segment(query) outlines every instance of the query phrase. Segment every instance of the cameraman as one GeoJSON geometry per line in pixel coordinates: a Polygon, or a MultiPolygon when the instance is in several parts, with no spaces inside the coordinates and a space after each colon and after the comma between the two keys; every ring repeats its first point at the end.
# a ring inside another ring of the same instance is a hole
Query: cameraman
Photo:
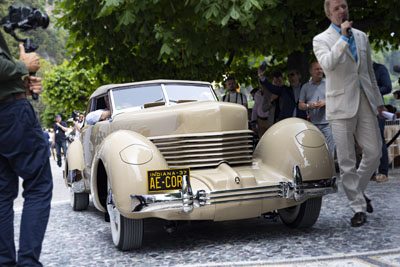
{"type": "Polygon", "coordinates": [[[40,67],[39,56],[35,53],[25,53],[24,47],[20,44],[20,61],[15,62],[12,58],[2,33],[0,33],[0,115],[0,172],[0,266],[41,266],[39,259],[43,240],[49,217],[53,186],[52,177],[49,161],[49,149],[40,125],[30,104],[26,98],[32,91],[39,94],[42,88],[40,77],[24,76],[30,73],[36,73],[40,67]],[[19,177],[23,178],[23,188],[24,206],[21,218],[18,258],[16,254],[14,239],[14,220],[13,203],[18,194],[19,177]]]}
{"type": "Polygon", "coordinates": [[[79,139],[80,135],[81,128],[83,127],[84,123],[84,115],[81,113],[79,113],[78,117],[75,121],[75,118],[73,122],[74,124],[74,128],[75,136],[74,140],[75,140],[79,139]]]}

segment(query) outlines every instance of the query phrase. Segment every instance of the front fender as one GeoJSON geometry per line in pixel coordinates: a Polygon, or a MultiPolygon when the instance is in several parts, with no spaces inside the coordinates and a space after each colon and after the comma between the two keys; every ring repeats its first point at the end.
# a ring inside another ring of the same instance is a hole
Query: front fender
{"type": "Polygon", "coordinates": [[[309,122],[298,118],[289,118],[275,124],[263,135],[254,152],[254,159],[264,165],[268,168],[273,170],[283,176],[292,179],[293,175],[293,165],[299,165],[304,181],[311,180],[331,179],[335,174],[334,163],[324,136],[319,129],[309,122]]]}
{"type": "Polygon", "coordinates": [[[131,194],[148,194],[147,181],[147,170],[167,169],[168,165],[164,158],[156,146],[145,137],[135,132],[126,130],[120,130],[109,135],[103,140],[94,158],[91,184],[92,198],[98,208],[105,211],[104,207],[100,207],[99,203],[97,176],[98,164],[101,161],[106,171],[108,182],[112,190],[114,203],[118,208],[121,214],[129,214],[131,211],[131,194]]]}

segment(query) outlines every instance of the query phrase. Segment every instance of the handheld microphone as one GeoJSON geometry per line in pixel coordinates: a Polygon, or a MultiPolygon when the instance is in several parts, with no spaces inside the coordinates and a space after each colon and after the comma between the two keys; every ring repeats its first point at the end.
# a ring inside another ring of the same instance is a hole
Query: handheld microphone
{"type": "MultiPolygon", "coordinates": [[[[351,35],[352,37],[352,32],[351,28],[349,28],[347,29],[347,33],[350,39],[351,35]]],[[[346,21],[348,20],[345,18],[343,18],[342,23],[346,21]]]]}

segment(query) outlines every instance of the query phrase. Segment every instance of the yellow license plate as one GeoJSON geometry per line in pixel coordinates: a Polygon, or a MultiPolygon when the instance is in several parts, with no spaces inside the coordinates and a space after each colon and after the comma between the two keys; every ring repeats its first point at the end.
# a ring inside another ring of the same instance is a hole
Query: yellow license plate
{"type": "Polygon", "coordinates": [[[161,192],[177,190],[182,190],[182,181],[185,175],[186,176],[190,177],[190,168],[182,168],[180,169],[176,169],[154,170],[148,171],[148,192],[161,192]]]}

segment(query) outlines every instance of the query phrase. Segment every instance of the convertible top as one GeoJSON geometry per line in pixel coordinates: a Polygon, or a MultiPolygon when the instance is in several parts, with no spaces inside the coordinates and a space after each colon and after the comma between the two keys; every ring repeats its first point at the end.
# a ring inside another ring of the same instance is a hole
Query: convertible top
{"type": "Polygon", "coordinates": [[[208,82],[197,81],[183,80],[170,80],[160,79],[158,80],[154,80],[137,82],[118,84],[109,84],[101,86],[94,91],[90,97],[91,98],[96,97],[100,95],[102,95],[106,93],[111,89],[119,87],[130,86],[132,86],[154,84],[174,83],[175,85],[176,83],[183,84],[191,84],[208,85],[212,85],[208,82]]]}

